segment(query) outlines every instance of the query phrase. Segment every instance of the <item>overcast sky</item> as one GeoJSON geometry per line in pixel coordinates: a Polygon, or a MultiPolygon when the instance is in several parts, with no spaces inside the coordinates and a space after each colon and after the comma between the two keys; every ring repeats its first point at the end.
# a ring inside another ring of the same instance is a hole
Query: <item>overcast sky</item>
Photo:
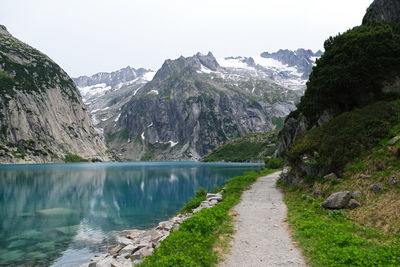
{"type": "Polygon", "coordinates": [[[167,58],[176,58],[181,55],[190,56],[198,52],[206,53],[211,50],[216,57],[233,56],[250,56],[259,54],[264,51],[274,52],[279,49],[290,49],[305,48],[315,50],[322,49],[324,40],[328,37],[339,33],[360,24],[366,9],[373,0],[208,0],[0,0],[0,24],[5,25],[14,36],[47,54],[72,76],[87,75],[102,71],[113,71],[129,65],[136,68],[142,67],[157,70],[167,58]]]}

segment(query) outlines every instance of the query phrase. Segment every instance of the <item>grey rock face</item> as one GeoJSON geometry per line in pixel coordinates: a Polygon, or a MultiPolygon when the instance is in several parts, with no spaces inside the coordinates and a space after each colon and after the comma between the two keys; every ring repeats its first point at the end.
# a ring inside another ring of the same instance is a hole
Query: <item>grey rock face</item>
{"type": "Polygon", "coordinates": [[[285,123],[283,128],[279,134],[280,143],[278,149],[275,154],[276,154],[276,156],[282,157],[287,150],[290,145],[294,144],[294,143],[296,139],[299,135],[307,130],[308,126],[308,121],[304,116],[300,116],[300,119],[297,120],[293,118],[289,118],[285,123]]]}
{"type": "Polygon", "coordinates": [[[69,76],[55,63],[45,55],[15,38],[2,27],[0,31],[0,73],[7,82],[0,87],[0,163],[44,162],[61,161],[67,153],[77,154],[86,158],[95,158],[101,160],[107,160],[105,153],[105,146],[94,129],[84,107],[78,91],[69,76]]]}
{"type": "Polygon", "coordinates": [[[296,185],[300,182],[300,178],[297,174],[293,173],[291,167],[287,166],[285,167],[284,167],[280,176],[283,182],[290,185],[296,185]]]}
{"type": "Polygon", "coordinates": [[[345,207],[349,202],[349,201],[351,198],[351,192],[347,191],[343,191],[345,192],[337,192],[332,194],[322,203],[322,207],[328,209],[341,209],[345,207]]]}
{"type": "Polygon", "coordinates": [[[396,0],[373,0],[375,1],[371,4],[367,10],[366,14],[363,19],[363,24],[373,21],[379,21],[377,22],[388,21],[400,21],[400,1],[396,0]]]}

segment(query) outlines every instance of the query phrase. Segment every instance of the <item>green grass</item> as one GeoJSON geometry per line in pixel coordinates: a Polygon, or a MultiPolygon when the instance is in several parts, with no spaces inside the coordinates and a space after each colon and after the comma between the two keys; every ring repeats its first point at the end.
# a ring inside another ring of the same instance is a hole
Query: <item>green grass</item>
{"type": "Polygon", "coordinates": [[[84,158],[81,157],[81,156],[74,154],[69,153],[65,156],[64,161],[69,163],[78,162],[88,162],[88,160],[84,158]]]}
{"type": "MultiPolygon", "coordinates": [[[[266,175],[277,170],[265,170],[261,172],[252,172],[246,173],[242,176],[234,177],[227,182],[223,194],[223,201],[213,208],[204,209],[194,215],[190,218],[184,221],[178,230],[172,231],[170,235],[161,243],[160,247],[155,250],[152,255],[148,256],[140,266],[208,266],[215,265],[218,260],[218,253],[212,249],[219,240],[219,236],[226,233],[232,233],[231,218],[229,214],[230,209],[240,202],[240,197],[243,191],[249,188],[252,183],[255,182],[258,177],[266,175]]],[[[199,197],[204,197],[204,194],[199,194],[199,197]]]]}
{"type": "Polygon", "coordinates": [[[283,186],[285,193],[285,202],[288,208],[288,220],[292,228],[294,239],[298,241],[311,266],[400,266],[400,234],[389,236],[370,228],[360,226],[349,219],[346,211],[338,210],[325,210],[320,208],[321,201],[306,195],[299,189],[292,187],[283,186]]]}
{"type": "Polygon", "coordinates": [[[277,131],[269,131],[271,132],[255,133],[249,134],[241,138],[236,139],[218,148],[202,159],[202,161],[207,162],[218,162],[222,161],[229,162],[246,162],[258,160],[265,160],[266,156],[272,155],[272,153],[276,150],[277,138],[277,131]]]}

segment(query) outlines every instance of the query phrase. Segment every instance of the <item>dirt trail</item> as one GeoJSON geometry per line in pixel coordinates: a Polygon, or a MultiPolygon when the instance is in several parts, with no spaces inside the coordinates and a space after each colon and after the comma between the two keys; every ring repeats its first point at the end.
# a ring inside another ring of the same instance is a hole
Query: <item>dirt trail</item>
{"type": "Polygon", "coordinates": [[[234,208],[234,212],[237,213],[234,224],[236,231],[233,238],[231,254],[225,257],[225,261],[220,264],[221,267],[248,266],[306,266],[300,252],[293,244],[287,229],[285,220],[287,209],[284,203],[282,194],[276,187],[276,181],[279,177],[280,171],[260,178],[253,184],[251,188],[243,193],[241,202],[234,208]]]}

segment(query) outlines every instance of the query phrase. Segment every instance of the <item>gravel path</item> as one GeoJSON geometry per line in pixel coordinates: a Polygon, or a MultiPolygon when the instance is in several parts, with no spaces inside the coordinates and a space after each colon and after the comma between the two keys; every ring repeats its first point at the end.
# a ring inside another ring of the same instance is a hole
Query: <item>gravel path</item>
{"type": "Polygon", "coordinates": [[[280,171],[267,176],[259,178],[250,189],[243,193],[241,202],[233,209],[237,215],[234,223],[236,231],[233,237],[231,255],[227,255],[225,261],[219,265],[225,267],[244,266],[306,266],[302,257],[299,251],[293,244],[287,229],[285,220],[287,211],[286,206],[283,202],[281,192],[277,189],[275,183],[279,177],[280,171]]]}

